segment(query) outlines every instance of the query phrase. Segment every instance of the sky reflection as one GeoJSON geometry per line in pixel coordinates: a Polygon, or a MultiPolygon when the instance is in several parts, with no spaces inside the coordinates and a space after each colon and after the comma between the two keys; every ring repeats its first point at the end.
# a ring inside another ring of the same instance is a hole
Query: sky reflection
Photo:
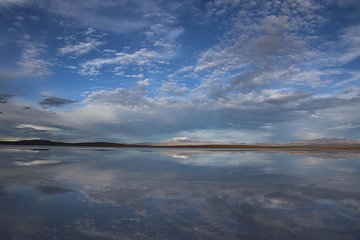
{"type": "Polygon", "coordinates": [[[114,149],[107,151],[94,151],[90,149],[64,148],[54,148],[47,151],[35,151],[32,155],[25,151],[11,151],[1,148],[0,153],[0,239],[37,239],[55,237],[62,239],[260,239],[354,239],[360,235],[360,191],[357,185],[360,179],[360,165],[357,153],[351,153],[347,156],[342,153],[333,153],[335,157],[329,157],[329,153],[312,153],[308,156],[303,153],[227,152],[150,150],[146,149],[114,149]],[[35,162],[44,162],[44,164],[32,164],[35,162]]]}

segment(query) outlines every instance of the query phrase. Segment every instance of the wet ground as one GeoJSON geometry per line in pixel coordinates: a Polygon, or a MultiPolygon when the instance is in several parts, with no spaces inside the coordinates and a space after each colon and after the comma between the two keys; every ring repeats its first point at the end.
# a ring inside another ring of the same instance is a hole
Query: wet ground
{"type": "Polygon", "coordinates": [[[26,147],[0,147],[0,239],[184,239],[257,239],[287,239],[320,239],[333,240],[360,239],[360,152],[252,152],[155,149],[133,149],[129,148],[113,149],[99,149],[64,147],[33,149],[26,147]]]}

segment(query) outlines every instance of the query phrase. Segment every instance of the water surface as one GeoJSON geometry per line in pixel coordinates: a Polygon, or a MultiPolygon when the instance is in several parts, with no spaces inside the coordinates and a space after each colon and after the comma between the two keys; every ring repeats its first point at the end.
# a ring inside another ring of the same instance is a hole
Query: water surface
{"type": "Polygon", "coordinates": [[[0,147],[0,239],[188,239],[302,239],[342,239],[360,239],[360,152],[271,152],[190,150],[111,148],[89,148],[57,147],[34,149],[27,147],[0,147]]]}

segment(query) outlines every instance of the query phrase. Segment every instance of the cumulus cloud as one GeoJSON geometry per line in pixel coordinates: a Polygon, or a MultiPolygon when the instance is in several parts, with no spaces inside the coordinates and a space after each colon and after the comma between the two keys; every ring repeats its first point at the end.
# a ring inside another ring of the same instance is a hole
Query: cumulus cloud
{"type": "Polygon", "coordinates": [[[193,69],[198,79],[205,79],[202,83],[205,89],[209,83],[214,86],[214,94],[227,94],[227,91],[233,91],[235,86],[239,86],[238,91],[251,91],[265,88],[270,84],[289,85],[299,85],[310,86],[314,88],[321,87],[329,84],[341,71],[330,67],[342,65],[338,61],[343,58],[352,59],[357,56],[357,50],[355,50],[356,32],[349,29],[339,32],[340,36],[345,36],[333,41],[325,41],[315,29],[326,24],[328,20],[325,15],[320,15],[315,11],[320,11],[326,7],[326,3],[311,1],[302,2],[288,1],[256,4],[257,11],[250,10],[254,7],[251,3],[239,1],[213,1],[206,6],[213,18],[221,20],[218,16],[219,11],[225,10],[234,20],[217,45],[211,47],[200,53],[193,69]],[[330,45],[334,49],[339,49],[334,51],[327,49],[330,45]],[[314,45],[315,40],[320,44],[314,45]],[[305,6],[313,6],[308,8],[305,6]]]}
{"type": "MultiPolygon", "coordinates": [[[[256,18],[252,19],[254,21],[252,25],[238,27],[241,29],[232,29],[233,32],[238,32],[238,34],[234,35],[231,42],[225,38],[224,42],[203,52],[199,58],[194,69],[195,72],[201,72],[223,67],[228,70],[233,69],[246,67],[250,65],[254,65],[260,68],[268,68],[273,65],[277,66],[281,64],[287,65],[285,59],[289,59],[301,49],[301,45],[302,39],[293,32],[297,30],[288,27],[288,18],[284,16],[274,16],[272,15],[257,19],[256,18]]],[[[241,22],[242,18],[237,21],[241,22]]]]}

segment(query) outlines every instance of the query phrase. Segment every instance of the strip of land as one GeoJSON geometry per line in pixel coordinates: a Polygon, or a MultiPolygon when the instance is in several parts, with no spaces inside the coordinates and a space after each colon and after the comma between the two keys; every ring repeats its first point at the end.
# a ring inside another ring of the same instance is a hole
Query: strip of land
{"type": "Polygon", "coordinates": [[[335,150],[360,150],[360,143],[357,142],[349,144],[343,144],[339,143],[335,144],[331,144],[323,143],[319,144],[313,143],[299,143],[277,144],[223,144],[219,143],[213,144],[209,143],[205,144],[201,143],[197,144],[196,143],[188,144],[143,144],[127,144],[123,143],[101,142],[82,142],[76,143],[60,142],[45,140],[23,140],[21,141],[0,141],[0,145],[21,146],[61,146],[84,147],[112,147],[121,148],[125,147],[158,148],[175,148],[198,149],[206,148],[207,149],[230,149],[237,150],[235,149],[271,150],[282,150],[280,149],[289,150],[302,150],[306,151],[317,150],[324,150],[328,151],[335,150]]]}

